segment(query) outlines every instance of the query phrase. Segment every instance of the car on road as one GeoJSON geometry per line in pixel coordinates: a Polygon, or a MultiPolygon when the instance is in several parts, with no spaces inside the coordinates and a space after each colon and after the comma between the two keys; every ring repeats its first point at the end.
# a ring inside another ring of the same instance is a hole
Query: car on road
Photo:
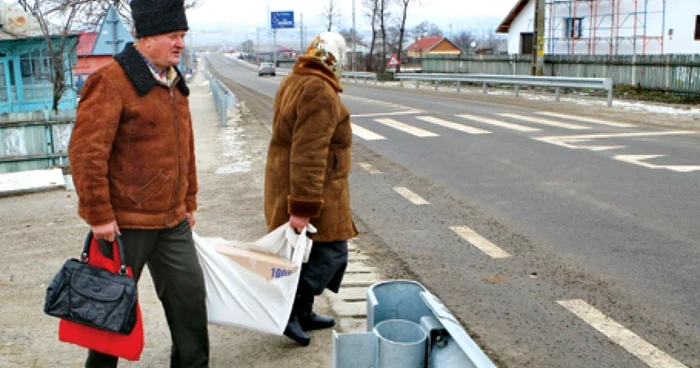
{"type": "Polygon", "coordinates": [[[274,77],[276,74],[276,69],[273,63],[261,63],[258,69],[258,75],[261,76],[268,74],[274,77]]]}

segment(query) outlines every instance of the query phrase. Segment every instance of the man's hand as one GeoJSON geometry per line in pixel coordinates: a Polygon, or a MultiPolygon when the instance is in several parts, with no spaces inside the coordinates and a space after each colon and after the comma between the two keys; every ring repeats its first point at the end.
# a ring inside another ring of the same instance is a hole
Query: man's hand
{"type": "Polygon", "coordinates": [[[192,228],[195,226],[196,222],[195,216],[194,213],[190,212],[187,212],[186,214],[190,227],[192,228]]]}
{"type": "Polygon", "coordinates": [[[116,221],[112,221],[111,223],[101,225],[97,225],[90,227],[92,228],[93,236],[97,239],[102,239],[106,240],[110,242],[115,242],[115,235],[121,235],[121,234],[116,221]]]}
{"type": "Polygon", "coordinates": [[[310,218],[306,218],[298,217],[291,215],[290,218],[289,223],[290,227],[294,228],[297,232],[297,233],[301,233],[302,230],[309,225],[310,218]]]}

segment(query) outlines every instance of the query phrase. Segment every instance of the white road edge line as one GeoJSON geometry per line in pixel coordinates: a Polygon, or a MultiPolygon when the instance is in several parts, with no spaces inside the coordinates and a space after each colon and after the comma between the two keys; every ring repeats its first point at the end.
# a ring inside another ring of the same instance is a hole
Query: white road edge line
{"type": "Polygon", "coordinates": [[[374,119],[374,121],[386,125],[390,127],[404,132],[421,138],[428,137],[437,137],[440,135],[429,131],[414,127],[410,125],[402,123],[393,119],[383,118],[385,119],[374,119]]]}
{"type": "Polygon", "coordinates": [[[370,164],[368,163],[362,162],[358,165],[368,172],[373,175],[376,174],[382,174],[382,172],[370,164]]]}
{"type": "Polygon", "coordinates": [[[452,230],[464,239],[479,249],[486,254],[493,258],[506,258],[511,257],[511,255],[492,243],[490,241],[476,233],[475,231],[465,226],[455,226],[449,228],[452,230]]]}
{"type": "Polygon", "coordinates": [[[426,205],[430,203],[409,189],[405,187],[394,187],[393,190],[395,191],[411,202],[416,205],[426,205]]]}
{"type": "Polygon", "coordinates": [[[352,130],[353,134],[354,134],[364,139],[369,141],[376,140],[384,140],[387,138],[383,136],[357,125],[353,123],[351,123],[352,130]]]}
{"type": "Polygon", "coordinates": [[[577,316],[617,344],[644,362],[650,367],[655,368],[688,368],[688,367],[657,348],[633,332],[606,316],[600,311],[583,300],[577,299],[573,300],[558,301],[557,303],[577,316]]]}

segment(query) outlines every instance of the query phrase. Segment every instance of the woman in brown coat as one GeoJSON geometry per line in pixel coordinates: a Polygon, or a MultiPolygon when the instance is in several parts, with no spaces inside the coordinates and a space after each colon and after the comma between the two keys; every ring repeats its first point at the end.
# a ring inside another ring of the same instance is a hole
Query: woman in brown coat
{"type": "Polygon", "coordinates": [[[339,77],[347,47],[341,34],[327,32],[320,35],[313,40],[305,55],[299,57],[291,73],[282,82],[275,98],[273,129],[268,155],[265,180],[265,211],[268,229],[272,230],[289,221],[290,226],[300,231],[310,223],[318,229],[312,236],[314,243],[308,262],[303,265],[295,302],[285,334],[305,347],[311,342],[305,331],[329,328],[335,324],[333,318],[317,315],[312,310],[314,295],[320,295],[326,288],[337,293],[347,264],[347,240],[358,234],[351,216],[348,177],[350,171],[352,135],[349,112],[338,96],[343,90],[340,84],[339,77]]]}

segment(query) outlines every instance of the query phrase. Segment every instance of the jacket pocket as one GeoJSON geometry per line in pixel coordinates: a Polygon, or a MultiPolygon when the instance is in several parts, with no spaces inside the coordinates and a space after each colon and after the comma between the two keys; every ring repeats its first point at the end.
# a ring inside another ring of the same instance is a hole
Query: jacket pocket
{"type": "Polygon", "coordinates": [[[349,157],[346,156],[346,152],[343,150],[331,150],[327,162],[326,174],[328,178],[332,179],[343,178],[348,176],[349,170],[349,157]]]}
{"type": "Polygon", "coordinates": [[[142,205],[156,195],[169,180],[170,176],[168,173],[161,169],[158,174],[144,185],[128,195],[128,196],[134,203],[138,205],[142,205]]]}

